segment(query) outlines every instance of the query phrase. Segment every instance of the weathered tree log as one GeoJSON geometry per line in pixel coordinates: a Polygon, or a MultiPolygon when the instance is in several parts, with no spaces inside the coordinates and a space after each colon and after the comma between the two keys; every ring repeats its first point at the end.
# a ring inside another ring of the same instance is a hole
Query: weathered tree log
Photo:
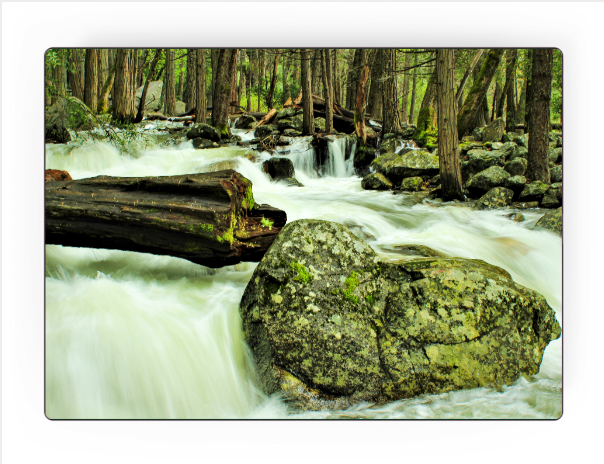
{"type": "Polygon", "coordinates": [[[226,170],[217,172],[176,176],[125,178],[104,176],[65,182],[50,182],[46,184],[45,223],[46,243],[69,246],[114,249],[180,257],[198,264],[215,268],[245,261],[259,261],[268,249],[286,222],[286,212],[269,206],[255,204],[252,193],[252,182],[233,170],[226,170]]]}

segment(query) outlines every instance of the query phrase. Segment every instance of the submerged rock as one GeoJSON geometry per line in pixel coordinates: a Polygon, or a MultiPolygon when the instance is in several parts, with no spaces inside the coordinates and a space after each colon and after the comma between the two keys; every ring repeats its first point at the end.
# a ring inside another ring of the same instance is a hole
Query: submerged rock
{"type": "Polygon", "coordinates": [[[401,190],[405,191],[416,192],[420,190],[422,186],[424,180],[420,177],[410,177],[403,179],[403,180],[401,184],[401,190]]]}
{"type": "Polygon", "coordinates": [[[524,215],[522,213],[518,212],[514,212],[514,213],[507,214],[506,217],[515,222],[523,222],[525,219],[524,215]]]}
{"type": "Polygon", "coordinates": [[[392,189],[393,185],[383,174],[377,173],[372,173],[363,178],[361,185],[362,188],[368,190],[385,190],[392,189]]]}
{"type": "Polygon", "coordinates": [[[371,162],[371,167],[377,172],[382,174],[394,183],[399,183],[405,178],[425,175],[431,177],[439,173],[439,161],[438,157],[424,150],[409,150],[403,153],[399,151],[398,155],[393,153],[380,156],[371,162]]]}
{"type": "Polygon", "coordinates": [[[293,178],[295,174],[294,167],[292,161],[288,158],[284,158],[274,157],[267,160],[262,163],[262,170],[269,175],[271,179],[282,179],[293,178]]]}
{"type": "Polygon", "coordinates": [[[429,393],[438,393],[468,388],[508,386],[523,374],[537,374],[547,344],[560,336],[561,328],[543,296],[514,282],[506,271],[481,261],[453,258],[420,258],[392,264],[381,262],[374,251],[342,225],[318,220],[299,220],[287,224],[257,267],[244,293],[240,306],[244,335],[254,355],[260,386],[265,393],[283,392],[287,401],[302,409],[340,408],[360,402],[384,402],[429,393]]]}
{"type": "Polygon", "coordinates": [[[535,225],[533,230],[549,230],[555,233],[560,236],[562,236],[562,207],[548,213],[541,217],[535,225]]]}

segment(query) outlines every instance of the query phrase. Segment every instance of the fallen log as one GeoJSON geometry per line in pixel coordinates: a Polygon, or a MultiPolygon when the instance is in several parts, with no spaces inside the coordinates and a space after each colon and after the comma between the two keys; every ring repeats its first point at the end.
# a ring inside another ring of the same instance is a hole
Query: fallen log
{"type": "Polygon", "coordinates": [[[253,130],[259,126],[269,123],[272,118],[277,115],[277,109],[273,108],[252,127],[253,128],[248,131],[249,132],[253,130]]]}
{"type": "Polygon", "coordinates": [[[286,222],[286,212],[269,206],[255,204],[252,193],[252,182],[232,169],[215,172],[175,176],[130,178],[105,176],[64,182],[55,181],[46,183],[45,221],[46,243],[77,247],[104,248],[174,256],[213,268],[235,264],[242,261],[259,261],[268,249],[286,222]]]}

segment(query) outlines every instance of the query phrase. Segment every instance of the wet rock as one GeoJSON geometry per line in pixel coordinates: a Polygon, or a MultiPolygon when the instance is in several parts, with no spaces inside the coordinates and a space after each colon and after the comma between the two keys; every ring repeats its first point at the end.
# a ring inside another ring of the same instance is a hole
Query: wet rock
{"type": "Polygon", "coordinates": [[[505,129],[505,125],[502,118],[497,118],[483,128],[481,141],[486,142],[501,142],[505,129]]]}
{"type": "Polygon", "coordinates": [[[361,185],[363,189],[372,190],[385,190],[392,189],[393,185],[391,181],[382,174],[380,173],[371,173],[362,179],[361,185]]]}
{"type": "Polygon", "coordinates": [[[382,249],[389,251],[393,251],[404,256],[417,257],[439,257],[444,258],[448,256],[443,253],[437,251],[427,246],[421,245],[396,245],[394,246],[383,246],[382,249]]]}
{"type": "Polygon", "coordinates": [[[401,136],[404,139],[410,139],[414,136],[417,129],[417,126],[413,124],[403,123],[402,122],[401,127],[402,131],[401,136]]]}
{"type": "Polygon", "coordinates": [[[557,208],[561,206],[561,205],[557,198],[555,194],[547,192],[549,193],[545,194],[543,198],[540,203],[540,206],[544,208],[557,208]]]}
{"type": "Polygon", "coordinates": [[[411,177],[403,179],[403,180],[401,184],[401,190],[403,191],[416,192],[420,190],[422,188],[423,180],[421,177],[411,177]]]}
{"type": "Polygon", "coordinates": [[[289,178],[281,179],[279,180],[284,183],[288,186],[295,187],[303,187],[305,186],[296,179],[292,177],[289,178]]]}
{"type": "Polygon", "coordinates": [[[217,143],[205,138],[199,137],[194,139],[193,140],[193,146],[195,149],[199,149],[216,148],[220,146],[217,143]]]}
{"type": "Polygon", "coordinates": [[[562,236],[562,207],[559,208],[542,216],[535,225],[534,230],[549,230],[561,236],[562,236]]]}
{"type": "Polygon", "coordinates": [[[72,140],[69,129],[76,131],[88,131],[98,127],[98,124],[84,103],[80,100],[74,97],[64,97],[59,99],[56,103],[46,110],[45,117],[45,139],[55,141],[59,143],[66,143],[72,140]]]}
{"type": "Polygon", "coordinates": [[[474,210],[486,210],[503,208],[509,206],[512,202],[514,193],[512,190],[502,187],[497,187],[490,190],[477,201],[474,206],[474,210]]]}
{"type": "Polygon", "coordinates": [[[489,168],[480,172],[474,176],[467,182],[466,187],[473,196],[485,193],[495,187],[502,186],[511,176],[500,167],[498,166],[492,166],[489,168]]]}
{"type": "Polygon", "coordinates": [[[560,336],[560,326],[543,296],[514,282],[506,271],[481,261],[455,258],[419,258],[398,263],[383,263],[371,248],[342,225],[319,220],[299,220],[286,225],[257,267],[244,293],[240,306],[244,338],[253,352],[260,387],[266,394],[283,393],[286,400],[298,408],[312,410],[343,407],[361,402],[384,402],[421,395],[471,388],[508,386],[522,375],[537,374],[547,344],[560,336]]]}
{"type": "Polygon", "coordinates": [[[426,176],[432,177],[439,172],[439,162],[438,157],[424,150],[410,150],[404,153],[404,150],[396,154],[392,154],[382,155],[372,161],[371,166],[375,171],[384,175],[390,180],[395,183],[400,183],[405,177],[426,176]]]}
{"type": "Polygon", "coordinates": [[[510,160],[511,161],[517,158],[522,158],[526,160],[528,157],[528,150],[524,147],[520,147],[519,145],[517,153],[510,155],[509,161],[510,160]]]}
{"type": "Polygon", "coordinates": [[[302,134],[302,133],[294,129],[286,129],[282,132],[285,136],[294,137],[301,136],[302,134]]]}
{"type": "Polygon", "coordinates": [[[288,107],[278,111],[277,113],[277,117],[279,120],[284,119],[288,119],[292,117],[297,114],[300,110],[294,107],[288,107]]]}
{"type": "Polygon", "coordinates": [[[71,176],[67,171],[49,169],[45,171],[45,182],[60,181],[66,181],[73,180],[71,176]]]}
{"type": "Polygon", "coordinates": [[[250,115],[241,115],[237,120],[234,127],[237,129],[252,129],[252,128],[257,122],[256,118],[250,115]]]}
{"type": "Polygon", "coordinates": [[[201,124],[196,124],[188,131],[186,135],[188,139],[193,139],[201,137],[209,140],[215,142],[219,142],[221,138],[218,130],[214,127],[208,124],[200,123],[201,124]]]}
{"type": "Polygon", "coordinates": [[[277,126],[275,125],[264,125],[256,127],[254,134],[256,138],[261,139],[263,139],[268,136],[272,133],[277,130],[277,126]]]}
{"type": "Polygon", "coordinates": [[[522,213],[518,212],[514,212],[514,213],[507,214],[506,217],[515,222],[523,222],[525,219],[524,215],[522,213]]]}
{"type": "Polygon", "coordinates": [[[556,166],[550,170],[550,174],[552,183],[557,183],[562,182],[562,165],[557,165],[559,166],[556,166]]]}
{"type": "MultiPolygon", "coordinates": [[[[163,80],[156,81],[150,82],[147,93],[146,97],[145,106],[145,111],[153,112],[160,111],[162,107],[161,102],[161,97],[163,85],[163,80]]],[[[136,91],[135,101],[135,107],[138,109],[144,86],[144,85],[139,87],[136,91]]]]}
{"type": "Polygon", "coordinates": [[[461,143],[473,142],[475,141],[474,136],[468,135],[467,135],[462,138],[461,143]]]}
{"type": "Polygon", "coordinates": [[[539,202],[537,201],[533,201],[529,202],[513,202],[511,206],[512,207],[518,209],[529,209],[538,208],[539,206],[539,202]]]}
{"type": "Polygon", "coordinates": [[[525,174],[527,166],[527,160],[518,157],[506,164],[504,170],[512,176],[522,176],[525,174]]]}
{"type": "Polygon", "coordinates": [[[470,150],[477,149],[484,149],[484,145],[480,142],[466,142],[468,143],[463,143],[459,145],[460,155],[463,156],[467,154],[470,150]]]}
{"type": "Polygon", "coordinates": [[[374,235],[367,231],[365,227],[350,221],[346,221],[343,225],[347,227],[355,236],[366,242],[375,241],[376,237],[374,235]]]}
{"type": "Polygon", "coordinates": [[[545,183],[539,181],[535,181],[526,185],[520,194],[519,199],[526,202],[537,201],[541,201],[544,195],[547,191],[549,189],[549,185],[545,183]]]}
{"type": "Polygon", "coordinates": [[[507,132],[509,133],[505,133],[502,137],[502,141],[505,143],[508,142],[512,142],[519,146],[521,146],[525,147],[525,143],[524,140],[520,134],[513,132],[507,132]]]}
{"type": "Polygon", "coordinates": [[[291,160],[287,158],[272,157],[262,163],[262,168],[263,172],[267,173],[273,180],[278,179],[282,179],[293,178],[295,174],[294,166],[291,160]]]}
{"type": "Polygon", "coordinates": [[[477,127],[473,130],[472,135],[475,141],[482,141],[483,133],[483,128],[479,128],[477,127]]]}

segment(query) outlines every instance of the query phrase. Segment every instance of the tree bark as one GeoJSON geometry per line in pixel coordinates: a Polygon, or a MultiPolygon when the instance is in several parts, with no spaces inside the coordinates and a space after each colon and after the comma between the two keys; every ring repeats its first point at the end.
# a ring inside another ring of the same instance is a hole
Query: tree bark
{"type": "MultiPolygon", "coordinates": [[[[414,68],[413,73],[412,86],[412,90],[410,106],[409,115],[409,123],[412,124],[414,123],[415,115],[416,96],[417,84],[417,68],[414,68]]],[[[417,54],[414,60],[414,66],[418,65],[417,64],[417,54]]]]}
{"type": "MultiPolygon", "coordinates": [[[[505,84],[502,90],[498,104],[497,109],[496,117],[499,118],[503,116],[503,111],[506,100],[509,93],[510,86],[512,89],[512,96],[514,87],[513,83],[515,74],[515,69],[517,61],[517,49],[510,49],[507,51],[506,64],[506,69],[505,84]]],[[[512,106],[514,106],[514,97],[512,100],[508,100],[508,104],[511,101],[512,106]]]]}
{"type": "Polygon", "coordinates": [[[500,99],[502,98],[503,92],[503,87],[497,78],[496,83],[495,90],[493,95],[493,99],[491,111],[491,120],[495,119],[499,110],[500,99]]]}
{"type": "Polygon", "coordinates": [[[307,49],[301,49],[301,56],[302,61],[301,66],[301,83],[303,112],[303,129],[302,131],[303,135],[314,135],[314,122],[312,97],[311,66],[311,52],[307,49]]]}
{"type": "Polygon", "coordinates": [[[97,94],[100,98],[103,88],[103,86],[107,78],[110,69],[108,65],[108,49],[97,49],[98,84],[97,89],[97,94]]]}
{"type": "Polygon", "coordinates": [[[277,77],[278,63],[280,53],[280,49],[277,49],[274,61],[273,71],[270,85],[269,90],[266,101],[267,103],[267,108],[269,109],[273,108],[273,96],[276,84],[277,77]]]}
{"type": "Polygon", "coordinates": [[[105,81],[97,103],[97,114],[103,114],[107,113],[108,109],[108,97],[112,89],[114,81],[116,68],[114,63],[105,81]]]}
{"type": "Polygon", "coordinates": [[[97,92],[98,80],[98,66],[97,49],[86,49],[85,66],[84,102],[94,115],[95,112],[96,114],[98,98],[97,92]]]}
{"type": "Polygon", "coordinates": [[[220,49],[211,49],[210,52],[211,64],[212,74],[210,92],[208,104],[209,106],[213,106],[214,102],[214,95],[215,83],[217,71],[217,66],[220,49]]]}
{"type": "Polygon", "coordinates": [[[315,49],[312,53],[312,76],[311,80],[312,84],[312,93],[316,95],[321,95],[321,83],[322,77],[320,76],[321,72],[321,49],[315,49]]]}
{"type": "MultiPolygon", "coordinates": [[[[405,71],[403,81],[402,100],[402,104],[401,121],[404,123],[409,123],[409,105],[408,107],[409,99],[409,87],[410,75],[409,71],[405,71]]],[[[411,58],[412,54],[406,52],[405,56],[404,65],[403,65],[405,69],[409,68],[411,63],[411,58]]]]}
{"type": "Polygon", "coordinates": [[[205,49],[196,49],[195,52],[196,56],[195,61],[197,69],[196,70],[195,93],[196,97],[195,108],[195,123],[206,123],[206,72],[205,49]]]}
{"type": "Polygon", "coordinates": [[[72,96],[84,101],[84,78],[81,67],[80,61],[80,51],[77,49],[71,49],[70,59],[73,70],[74,71],[69,73],[70,78],[70,83],[72,91],[72,96]]]}
{"type": "Polygon", "coordinates": [[[134,117],[135,96],[134,81],[136,69],[135,64],[134,50],[130,49],[118,49],[115,62],[115,74],[114,89],[113,111],[112,118],[117,121],[123,123],[129,123],[133,121],[134,117]]]}
{"type": "Polygon", "coordinates": [[[136,86],[137,88],[143,85],[144,71],[149,64],[148,57],[149,53],[148,49],[144,49],[140,61],[140,65],[138,65],[138,68],[136,78],[136,86]]]}
{"type": "Polygon", "coordinates": [[[458,150],[458,142],[454,80],[454,49],[437,49],[437,60],[436,64],[437,84],[438,142],[439,163],[443,200],[448,201],[454,199],[463,199],[461,171],[458,150]]]}
{"type": "Polygon", "coordinates": [[[525,133],[528,133],[530,131],[531,119],[531,110],[532,112],[531,103],[533,98],[532,91],[532,69],[533,63],[534,53],[533,49],[529,49],[527,55],[527,64],[525,76],[525,89],[526,87],[525,96],[525,108],[524,113],[525,133]]]}
{"type": "Polygon", "coordinates": [[[484,117],[484,101],[493,77],[497,69],[503,49],[491,49],[488,53],[481,69],[468,95],[459,111],[457,120],[458,126],[458,137],[460,138],[471,133],[477,125],[481,111],[484,117]]]}
{"type": "Polygon", "coordinates": [[[160,177],[120,178],[105,176],[71,181],[46,183],[45,210],[46,243],[69,246],[114,249],[175,256],[209,267],[219,267],[245,261],[259,261],[277,236],[286,221],[286,212],[268,206],[254,204],[251,182],[233,170],[210,173],[160,177]]]}
{"type": "Polygon", "coordinates": [[[463,77],[457,90],[456,95],[457,108],[460,109],[463,103],[463,97],[465,86],[470,75],[481,58],[484,53],[485,49],[479,49],[463,77]]]}
{"type": "Polygon", "coordinates": [[[384,75],[382,87],[383,101],[383,113],[382,134],[393,133],[401,133],[402,131],[399,112],[397,90],[396,57],[396,49],[384,49],[382,55],[382,63],[384,71],[384,75]]]}
{"type": "Polygon", "coordinates": [[[184,94],[185,110],[188,111],[195,107],[196,103],[196,58],[197,56],[196,49],[187,49],[186,83],[185,85],[184,94]]]}
{"type": "Polygon", "coordinates": [[[166,49],[165,60],[164,88],[165,90],[165,109],[164,114],[167,116],[173,116],[176,112],[175,108],[176,104],[175,87],[175,54],[174,49],[166,49]]]}
{"type": "MultiPolygon", "coordinates": [[[[228,114],[232,114],[236,108],[232,106],[233,101],[237,105],[239,105],[239,101],[237,99],[237,66],[239,59],[239,49],[234,49],[231,51],[231,55],[229,63],[229,70],[228,70],[231,81],[231,85],[230,89],[231,91],[230,96],[228,102],[228,114]]],[[[228,119],[227,122],[228,125],[228,119]]]]}
{"type": "Polygon", "coordinates": [[[66,96],[67,88],[67,74],[66,70],[67,62],[67,49],[56,49],[59,56],[60,62],[52,71],[52,75],[54,80],[55,90],[55,95],[51,99],[51,105],[57,102],[60,97],[66,96]]]}
{"type": "Polygon", "coordinates": [[[516,114],[515,91],[515,73],[511,75],[512,83],[507,88],[507,95],[506,118],[506,132],[514,132],[516,129],[516,114]]]}
{"type": "Polygon", "coordinates": [[[329,134],[333,132],[333,81],[332,74],[331,53],[331,49],[322,49],[322,69],[326,114],[325,132],[329,134]]]}
{"type": "Polygon", "coordinates": [[[230,49],[220,49],[217,62],[215,86],[214,91],[214,102],[212,106],[212,125],[220,132],[221,138],[230,138],[231,134],[228,122],[229,107],[231,95],[232,77],[231,73],[233,57],[236,59],[236,50],[230,49]]]}
{"type": "Polygon", "coordinates": [[[533,55],[531,85],[532,86],[530,103],[531,109],[529,140],[526,177],[534,181],[540,181],[550,184],[550,173],[548,167],[550,108],[551,88],[553,69],[553,49],[533,49],[533,55]]]}
{"type": "Polygon", "coordinates": [[[157,49],[153,58],[151,62],[150,69],[145,82],[142,93],[139,103],[137,114],[134,120],[134,124],[142,121],[144,115],[144,111],[146,103],[146,99],[150,82],[154,75],[157,64],[161,56],[162,49],[157,49]]]}
{"type": "Polygon", "coordinates": [[[374,49],[375,57],[371,72],[369,83],[369,93],[366,110],[374,119],[382,119],[382,113],[384,96],[383,81],[385,74],[384,66],[385,60],[384,54],[388,52],[384,49],[374,49]]]}
{"type": "Polygon", "coordinates": [[[359,77],[357,89],[355,93],[356,99],[354,119],[357,139],[362,140],[363,146],[366,144],[367,138],[365,123],[365,114],[364,116],[366,97],[367,83],[369,78],[371,67],[373,60],[373,53],[371,53],[369,58],[364,63],[363,68],[359,77]]]}

